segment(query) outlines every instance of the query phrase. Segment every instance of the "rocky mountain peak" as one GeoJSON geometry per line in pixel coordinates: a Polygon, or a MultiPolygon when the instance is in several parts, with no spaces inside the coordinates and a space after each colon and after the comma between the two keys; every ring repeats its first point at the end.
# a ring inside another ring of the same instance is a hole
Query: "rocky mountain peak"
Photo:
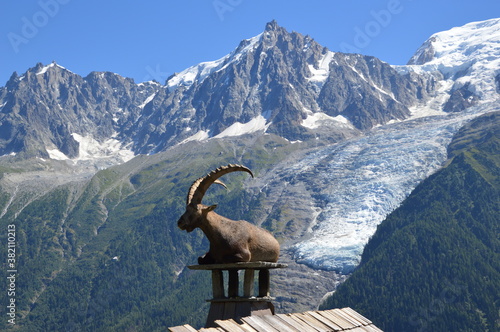
{"type": "Polygon", "coordinates": [[[13,77],[8,85],[13,88],[0,90],[0,122],[8,127],[11,133],[0,140],[0,154],[25,151],[29,140],[30,153],[46,158],[79,158],[83,155],[91,156],[91,152],[81,150],[86,146],[98,151],[106,150],[103,144],[113,144],[112,154],[127,146],[127,152],[149,154],[163,151],[181,142],[242,135],[257,132],[272,133],[292,141],[311,139],[320,135],[327,140],[337,141],[392,120],[402,120],[409,116],[409,107],[427,95],[424,79],[402,75],[378,59],[331,52],[308,36],[288,31],[273,21],[268,23],[260,35],[242,41],[234,51],[219,60],[200,63],[170,77],[164,86],[148,82],[137,84],[131,79],[109,72],[93,72],[82,78],[54,62],[48,65],[38,64],[20,77],[13,77]],[[22,134],[35,128],[30,135],[22,134]],[[22,122],[24,130],[18,132],[22,122]]]}
{"type": "Polygon", "coordinates": [[[434,58],[435,54],[435,50],[434,49],[433,44],[436,40],[436,38],[435,37],[431,37],[421,46],[408,62],[407,65],[421,65],[426,63],[430,61],[434,58]]]}
{"type": "Polygon", "coordinates": [[[273,20],[273,21],[266,24],[266,27],[262,35],[261,41],[266,48],[277,47],[284,51],[290,50],[291,51],[306,51],[311,48],[313,49],[317,49],[321,52],[323,47],[315,42],[314,39],[309,36],[305,36],[299,33],[295,32],[288,32],[285,28],[278,25],[277,21],[273,20]]]}
{"type": "Polygon", "coordinates": [[[273,21],[268,22],[265,27],[265,31],[275,31],[279,28],[280,28],[276,20],[271,20],[273,21]]]}

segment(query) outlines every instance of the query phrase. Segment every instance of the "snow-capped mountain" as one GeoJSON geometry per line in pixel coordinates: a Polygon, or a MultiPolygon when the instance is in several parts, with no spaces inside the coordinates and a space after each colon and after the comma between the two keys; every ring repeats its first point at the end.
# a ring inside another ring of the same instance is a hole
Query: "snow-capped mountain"
{"type": "Polygon", "coordinates": [[[453,136],[463,124],[482,114],[499,110],[500,74],[500,18],[482,22],[476,22],[435,34],[420,47],[407,65],[394,67],[401,73],[418,73],[423,76],[432,76],[436,78],[435,96],[411,108],[412,116],[399,124],[389,124],[376,129],[367,134],[317,151],[299,162],[280,171],[284,174],[297,174],[286,178],[286,183],[295,183],[305,178],[314,180],[307,180],[311,197],[319,197],[316,188],[320,187],[320,199],[310,206],[314,218],[310,219],[309,238],[293,246],[294,255],[297,260],[319,269],[330,269],[346,272],[352,271],[357,265],[364,246],[380,222],[401,203],[417,184],[438,169],[446,159],[446,148],[453,136]]]}
{"type": "Polygon", "coordinates": [[[408,63],[408,69],[419,72],[440,73],[445,81],[453,86],[448,90],[451,95],[444,107],[449,111],[459,111],[476,104],[497,100],[500,87],[500,19],[492,19],[490,20],[471,23],[432,35],[417,51],[408,63]]]}
{"type": "Polygon", "coordinates": [[[83,78],[55,64],[44,66],[40,64],[20,76],[15,73],[0,92],[0,119],[4,133],[0,139],[0,154],[21,153],[43,157],[77,159],[86,156],[118,155],[149,154],[163,151],[180,142],[238,135],[259,131],[266,131],[294,141],[318,137],[331,142],[354,136],[375,126],[408,118],[411,107],[426,100],[434,91],[433,78],[398,72],[390,66],[373,57],[336,53],[321,46],[310,37],[295,32],[289,33],[275,22],[270,22],[262,34],[242,42],[232,53],[216,61],[202,63],[170,77],[164,85],[149,82],[137,84],[116,74],[94,72],[83,78]]]}
{"type": "Polygon", "coordinates": [[[447,158],[447,147],[455,133],[468,121],[482,114],[500,109],[498,105],[486,104],[470,108],[466,111],[456,114],[420,118],[380,127],[363,136],[354,138],[320,149],[291,165],[278,166],[273,174],[267,176],[263,181],[269,183],[268,187],[285,188],[273,205],[278,206],[287,204],[288,197],[293,197],[297,188],[301,188],[302,195],[309,197],[308,205],[310,217],[304,216],[308,222],[308,228],[299,241],[290,248],[295,260],[315,268],[349,273],[357,266],[365,245],[376,230],[378,224],[404,200],[419,183],[441,167],[447,158]]]}
{"type": "MultiPolygon", "coordinates": [[[[274,21],[267,24],[263,33],[243,41],[233,52],[219,60],[198,64],[170,77],[163,85],[156,82],[137,83],[113,73],[93,72],[84,78],[56,64],[38,65],[20,76],[15,73],[0,91],[0,154],[22,158],[37,157],[71,161],[76,164],[93,163],[101,168],[125,162],[139,154],[155,154],[189,142],[265,134],[275,135],[286,139],[291,144],[305,141],[304,150],[319,145],[305,156],[291,155],[258,181],[260,194],[267,196],[266,207],[284,206],[292,198],[302,202],[289,207],[292,216],[301,216],[302,232],[298,232],[286,243],[295,259],[316,268],[349,272],[356,266],[363,247],[377,226],[406,196],[418,183],[441,166],[448,142],[461,125],[476,116],[495,109],[500,89],[500,19],[474,23],[435,34],[420,47],[406,66],[392,66],[373,57],[333,52],[315,42],[311,37],[288,31],[274,21]],[[286,188],[278,194],[275,188],[286,188]]],[[[271,219],[269,213],[260,222],[271,219]]]]}

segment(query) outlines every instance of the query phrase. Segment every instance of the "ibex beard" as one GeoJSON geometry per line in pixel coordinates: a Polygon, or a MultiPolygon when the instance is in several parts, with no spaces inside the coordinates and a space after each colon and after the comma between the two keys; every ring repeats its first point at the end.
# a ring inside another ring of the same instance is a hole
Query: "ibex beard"
{"type": "Polygon", "coordinates": [[[214,212],[217,205],[205,205],[200,202],[211,184],[216,183],[225,186],[218,178],[230,172],[241,171],[247,172],[253,177],[252,171],[244,166],[231,164],[216,169],[205,176],[194,181],[189,190],[186,203],[186,210],[178,221],[178,228],[191,232],[198,227],[202,230],[210,242],[210,249],[205,255],[198,258],[198,264],[216,264],[263,261],[268,262],[277,262],[279,257],[280,245],[273,235],[266,230],[243,220],[237,221],[229,219],[214,212]]]}

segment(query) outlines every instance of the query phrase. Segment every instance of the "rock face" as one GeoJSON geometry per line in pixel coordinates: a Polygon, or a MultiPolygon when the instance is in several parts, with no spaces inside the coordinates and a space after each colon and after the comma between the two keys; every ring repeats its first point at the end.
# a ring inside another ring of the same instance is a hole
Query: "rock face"
{"type": "Polygon", "coordinates": [[[432,37],[428,39],[410,59],[407,64],[408,65],[421,65],[431,61],[434,57],[435,55],[435,51],[433,45],[434,42],[436,42],[436,36],[432,36],[432,37]]]}
{"type": "Polygon", "coordinates": [[[414,81],[408,76],[399,75],[392,67],[373,57],[335,53],[332,58],[332,63],[329,76],[319,95],[319,106],[331,116],[342,115],[347,118],[358,128],[363,130],[370,129],[378,124],[383,124],[393,120],[403,120],[410,115],[409,107],[417,103],[417,101],[427,95],[429,91],[419,82],[414,81]]]}
{"type": "Polygon", "coordinates": [[[470,81],[463,86],[453,91],[452,92],[450,97],[442,109],[446,112],[459,112],[464,110],[469,107],[476,105],[479,101],[479,97],[469,90],[470,81]]]}
{"type": "Polygon", "coordinates": [[[79,137],[90,137],[100,142],[125,134],[128,127],[143,111],[141,106],[149,95],[153,94],[159,89],[159,84],[152,83],[134,84],[133,80],[124,78],[115,74],[94,72],[83,78],[52,62],[48,67],[40,64],[30,69],[21,77],[13,74],[6,86],[0,90],[1,107],[0,112],[0,154],[20,153],[26,157],[37,156],[46,158],[51,157],[50,150],[61,151],[67,158],[75,158],[79,156],[79,137]]]}
{"type": "Polygon", "coordinates": [[[274,21],[267,24],[264,32],[256,37],[243,41],[232,53],[217,61],[202,63],[170,77],[164,86],[154,82],[136,84],[131,80],[112,73],[92,72],[86,77],[79,76],[54,63],[44,66],[40,64],[20,76],[15,73],[0,92],[0,154],[20,153],[29,156],[72,158],[82,157],[82,140],[87,139],[98,145],[112,140],[119,149],[129,149],[134,153],[150,154],[162,151],[183,140],[197,140],[217,136],[232,136],[259,130],[265,130],[291,140],[306,140],[320,133],[326,138],[335,141],[392,120],[403,120],[410,115],[409,107],[425,99],[432,90],[427,80],[414,73],[407,75],[400,74],[387,64],[373,57],[332,52],[318,44],[310,37],[295,32],[289,33],[274,21]]]}

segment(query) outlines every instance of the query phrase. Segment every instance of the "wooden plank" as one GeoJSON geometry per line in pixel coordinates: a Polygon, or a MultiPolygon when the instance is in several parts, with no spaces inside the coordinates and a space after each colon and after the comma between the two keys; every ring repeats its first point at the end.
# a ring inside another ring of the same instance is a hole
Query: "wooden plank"
{"type": "Polygon", "coordinates": [[[289,319],[294,320],[299,324],[303,326],[304,329],[302,330],[305,332],[313,332],[322,331],[306,321],[302,319],[301,319],[295,314],[290,314],[288,315],[289,319]]]}
{"type": "Polygon", "coordinates": [[[348,331],[359,332],[383,332],[383,331],[377,328],[373,325],[369,325],[365,326],[361,326],[354,329],[348,331]]]}
{"type": "Polygon", "coordinates": [[[369,325],[367,326],[361,326],[354,329],[351,331],[366,332],[374,332],[371,328],[371,326],[369,325]]]}
{"type": "Polygon", "coordinates": [[[317,329],[318,331],[323,332],[327,332],[331,331],[329,327],[319,321],[318,321],[309,315],[308,315],[305,313],[298,313],[293,315],[305,321],[310,325],[317,329]]]}
{"type": "Polygon", "coordinates": [[[253,316],[270,315],[274,315],[275,311],[274,306],[272,302],[254,302],[252,303],[251,314],[253,316]]]}
{"type": "Polygon", "coordinates": [[[379,329],[377,326],[373,325],[373,322],[370,326],[369,324],[370,328],[372,328],[373,332],[383,332],[383,330],[379,329]]]}
{"type": "Polygon", "coordinates": [[[245,330],[241,328],[239,324],[237,323],[232,319],[227,319],[229,320],[216,320],[215,323],[221,327],[224,331],[231,332],[246,332],[245,330]]]}
{"type": "Polygon", "coordinates": [[[267,315],[263,316],[259,317],[261,318],[272,326],[279,331],[301,332],[303,331],[299,330],[298,330],[294,328],[294,327],[283,320],[279,318],[274,315],[267,315]]]}
{"type": "Polygon", "coordinates": [[[239,284],[239,280],[238,271],[236,270],[229,270],[228,292],[228,298],[233,298],[238,297],[239,284]]]}
{"type": "Polygon", "coordinates": [[[219,264],[193,265],[187,267],[190,269],[195,270],[226,270],[235,269],[239,270],[246,269],[266,269],[285,268],[289,265],[281,263],[263,262],[239,262],[241,263],[219,264]]]}
{"type": "Polygon", "coordinates": [[[339,309],[333,309],[337,315],[341,317],[353,325],[353,327],[363,326],[363,324],[355,319],[353,318],[349,315],[343,312],[343,310],[339,309]]]}
{"type": "Polygon", "coordinates": [[[298,321],[292,318],[288,315],[282,314],[275,315],[275,316],[294,328],[296,330],[300,332],[308,331],[308,329],[310,329],[309,325],[301,321],[298,321]]]}
{"type": "Polygon", "coordinates": [[[223,274],[221,270],[213,270],[212,273],[212,282],[213,298],[216,299],[220,299],[225,297],[224,292],[224,287],[223,274]]]}
{"type": "Polygon", "coordinates": [[[352,322],[358,326],[363,326],[368,325],[364,319],[361,319],[356,316],[352,315],[347,311],[346,311],[345,308],[341,309],[340,310],[344,318],[352,322]]]}
{"type": "Polygon", "coordinates": [[[209,328],[203,328],[198,331],[200,332],[226,332],[222,329],[217,327],[211,327],[209,328]]]}
{"type": "Polygon", "coordinates": [[[169,327],[168,330],[171,332],[196,332],[198,331],[189,325],[187,323],[186,325],[173,327],[169,327]]]}
{"type": "Polygon", "coordinates": [[[354,325],[337,314],[335,311],[331,310],[326,310],[328,311],[319,311],[318,313],[323,316],[327,318],[334,323],[339,326],[343,329],[349,329],[355,327],[354,325]]]}
{"type": "Polygon", "coordinates": [[[244,322],[243,321],[241,325],[240,323],[241,328],[246,332],[257,332],[256,330],[246,323],[244,322]]]}
{"type": "Polygon", "coordinates": [[[248,316],[250,317],[246,317],[242,318],[243,321],[259,332],[268,332],[279,331],[274,328],[258,316],[248,316]]]}
{"type": "Polygon", "coordinates": [[[259,297],[266,297],[270,296],[270,275],[269,270],[265,269],[261,269],[263,270],[259,270],[259,297]]]}
{"type": "Polygon", "coordinates": [[[368,325],[372,324],[372,321],[371,321],[357,312],[351,308],[349,307],[345,307],[347,308],[343,308],[342,311],[357,319],[359,321],[363,323],[363,325],[368,325]]]}
{"type": "Polygon", "coordinates": [[[244,297],[252,297],[254,292],[254,269],[247,269],[245,270],[244,281],[244,285],[243,289],[244,289],[243,293],[244,297]]]}
{"type": "Polygon", "coordinates": [[[344,329],[343,328],[319,313],[318,312],[310,311],[305,313],[309,315],[327,326],[333,331],[341,331],[344,329]]]}
{"type": "Polygon", "coordinates": [[[250,298],[238,297],[236,298],[231,298],[215,299],[207,300],[207,301],[212,303],[221,302],[270,302],[275,300],[277,298],[269,297],[254,297],[250,298]]]}

